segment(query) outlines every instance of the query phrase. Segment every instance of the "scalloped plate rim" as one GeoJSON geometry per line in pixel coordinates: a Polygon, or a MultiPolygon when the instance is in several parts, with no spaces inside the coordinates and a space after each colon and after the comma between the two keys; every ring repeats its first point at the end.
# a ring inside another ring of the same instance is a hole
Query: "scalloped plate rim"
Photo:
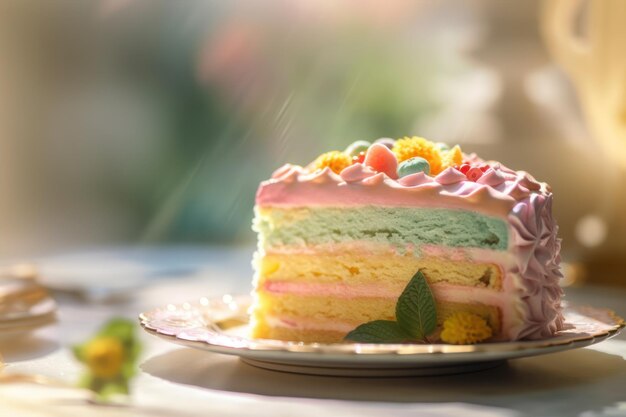
{"type": "MultiPolygon", "coordinates": [[[[475,362],[489,362],[533,356],[586,347],[611,338],[618,334],[624,326],[624,322],[612,317],[612,324],[581,314],[580,310],[611,313],[607,310],[584,306],[569,306],[564,309],[585,318],[598,322],[607,327],[604,331],[594,334],[588,333],[564,334],[541,340],[489,343],[470,345],[424,344],[371,344],[349,343],[324,344],[316,343],[287,342],[275,340],[244,338],[198,326],[186,328],[182,327],[178,333],[155,326],[151,316],[164,311],[169,307],[155,308],[139,315],[140,324],[147,333],[176,344],[221,354],[233,355],[254,360],[316,368],[324,367],[333,368],[339,365],[350,368],[371,367],[401,367],[409,364],[419,367],[432,367],[475,362]],[[229,340],[239,341],[245,345],[212,343],[206,340],[195,340],[184,337],[187,332],[199,329],[207,334],[229,340]]],[[[211,308],[184,303],[189,306],[189,312],[211,308]]],[[[249,297],[241,296],[232,299],[245,304],[249,297]]],[[[221,298],[211,298],[209,304],[217,302],[221,298]]]]}

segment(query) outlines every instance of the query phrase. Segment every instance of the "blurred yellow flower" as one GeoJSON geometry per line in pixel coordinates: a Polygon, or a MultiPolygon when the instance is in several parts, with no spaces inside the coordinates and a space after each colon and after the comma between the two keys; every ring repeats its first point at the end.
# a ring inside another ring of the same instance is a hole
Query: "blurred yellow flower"
{"type": "Polygon", "coordinates": [[[85,347],[84,354],[86,364],[94,376],[105,379],[112,378],[120,374],[124,358],[124,349],[120,340],[113,337],[98,337],[89,342],[85,347]]]}
{"type": "Polygon", "coordinates": [[[414,157],[420,157],[425,159],[429,162],[431,175],[436,175],[442,171],[442,155],[436,144],[421,137],[404,137],[396,141],[392,149],[393,152],[396,156],[399,163],[414,157]]]}
{"type": "Polygon", "coordinates": [[[352,158],[347,154],[343,152],[337,151],[330,151],[319,156],[316,160],[312,162],[309,168],[312,171],[324,169],[325,167],[329,167],[332,171],[338,174],[344,169],[352,164],[352,158]]]}
{"type": "Polygon", "coordinates": [[[492,336],[492,330],[484,319],[478,315],[466,312],[457,312],[445,319],[443,325],[443,329],[440,336],[442,341],[452,344],[471,344],[480,342],[487,339],[492,336]]]}

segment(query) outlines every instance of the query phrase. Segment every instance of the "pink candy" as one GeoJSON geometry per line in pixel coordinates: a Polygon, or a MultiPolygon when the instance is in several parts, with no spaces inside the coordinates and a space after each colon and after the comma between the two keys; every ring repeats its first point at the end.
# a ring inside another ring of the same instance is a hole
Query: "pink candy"
{"type": "Polygon", "coordinates": [[[473,168],[469,163],[465,163],[460,166],[454,168],[464,174],[468,180],[475,182],[482,177],[483,173],[487,171],[491,167],[487,164],[483,164],[479,166],[474,165],[473,168]]]}
{"type": "Polygon", "coordinates": [[[480,179],[483,174],[483,172],[480,168],[476,167],[472,167],[474,168],[471,168],[467,171],[466,176],[468,180],[476,182],[479,178],[480,179]]]}
{"type": "Polygon", "coordinates": [[[369,167],[378,172],[382,172],[393,179],[398,179],[397,170],[398,163],[395,156],[387,146],[379,143],[374,143],[368,150],[365,156],[364,165],[369,167]]]}

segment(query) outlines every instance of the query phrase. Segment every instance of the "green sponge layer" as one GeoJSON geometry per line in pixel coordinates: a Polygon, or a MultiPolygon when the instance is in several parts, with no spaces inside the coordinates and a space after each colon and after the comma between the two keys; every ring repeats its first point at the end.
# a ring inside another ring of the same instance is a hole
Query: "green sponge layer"
{"type": "Polygon", "coordinates": [[[308,245],[345,242],[355,240],[369,241],[390,244],[401,248],[409,244],[420,245],[427,244],[460,247],[471,247],[498,250],[506,250],[508,245],[508,231],[506,222],[502,219],[467,211],[444,209],[368,206],[340,208],[257,208],[254,224],[254,229],[259,232],[259,240],[261,247],[268,248],[273,246],[308,245]]]}

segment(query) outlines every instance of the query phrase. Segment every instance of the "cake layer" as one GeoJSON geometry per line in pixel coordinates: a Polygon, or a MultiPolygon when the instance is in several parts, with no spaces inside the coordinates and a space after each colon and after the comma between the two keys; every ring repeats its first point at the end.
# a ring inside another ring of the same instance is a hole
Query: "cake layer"
{"type": "Polygon", "coordinates": [[[411,253],[395,254],[380,251],[376,253],[354,250],[341,250],[334,253],[278,254],[267,254],[256,261],[256,268],[259,273],[257,285],[261,287],[274,283],[284,283],[333,284],[335,288],[359,286],[373,284],[386,287],[393,291],[404,288],[409,279],[420,269],[430,284],[444,283],[502,290],[503,273],[496,263],[486,263],[431,257],[418,258],[411,253]]]}
{"type": "MultiPolygon", "coordinates": [[[[335,342],[341,341],[348,332],[361,324],[369,321],[381,319],[395,320],[395,299],[385,298],[356,298],[349,301],[325,297],[306,297],[270,294],[261,292],[257,294],[257,305],[252,313],[253,337],[287,340],[335,342]],[[323,335],[323,339],[318,338],[323,335]]],[[[502,328],[501,313],[499,307],[477,303],[438,301],[436,306],[439,325],[454,312],[463,311],[479,315],[484,318],[493,330],[496,339],[502,328]]]]}
{"type": "MultiPolygon", "coordinates": [[[[365,297],[348,300],[322,296],[303,296],[283,294],[271,294],[264,292],[259,292],[257,310],[253,311],[253,318],[258,321],[264,321],[257,313],[270,317],[286,317],[288,321],[297,322],[299,318],[309,322],[313,320],[323,323],[332,321],[335,330],[338,323],[346,323],[350,329],[360,324],[375,320],[395,320],[395,313],[396,299],[376,297],[365,297]]],[[[501,314],[497,306],[489,305],[476,302],[447,301],[437,300],[438,321],[442,321],[452,313],[461,310],[477,314],[485,318],[496,334],[501,328],[501,314]]]]}
{"type": "Polygon", "coordinates": [[[434,245],[481,248],[505,251],[508,246],[508,227],[504,219],[462,210],[408,207],[361,206],[359,207],[294,207],[290,208],[270,207],[257,207],[254,227],[259,233],[259,244],[261,248],[269,248],[273,246],[303,246],[347,242],[355,240],[391,244],[401,248],[408,246],[434,245]]]}
{"type": "Polygon", "coordinates": [[[265,326],[261,327],[257,327],[252,337],[263,339],[272,339],[288,341],[296,341],[308,343],[336,343],[342,341],[346,333],[330,330],[316,329],[318,330],[310,329],[284,327],[276,327],[265,326]]]}

